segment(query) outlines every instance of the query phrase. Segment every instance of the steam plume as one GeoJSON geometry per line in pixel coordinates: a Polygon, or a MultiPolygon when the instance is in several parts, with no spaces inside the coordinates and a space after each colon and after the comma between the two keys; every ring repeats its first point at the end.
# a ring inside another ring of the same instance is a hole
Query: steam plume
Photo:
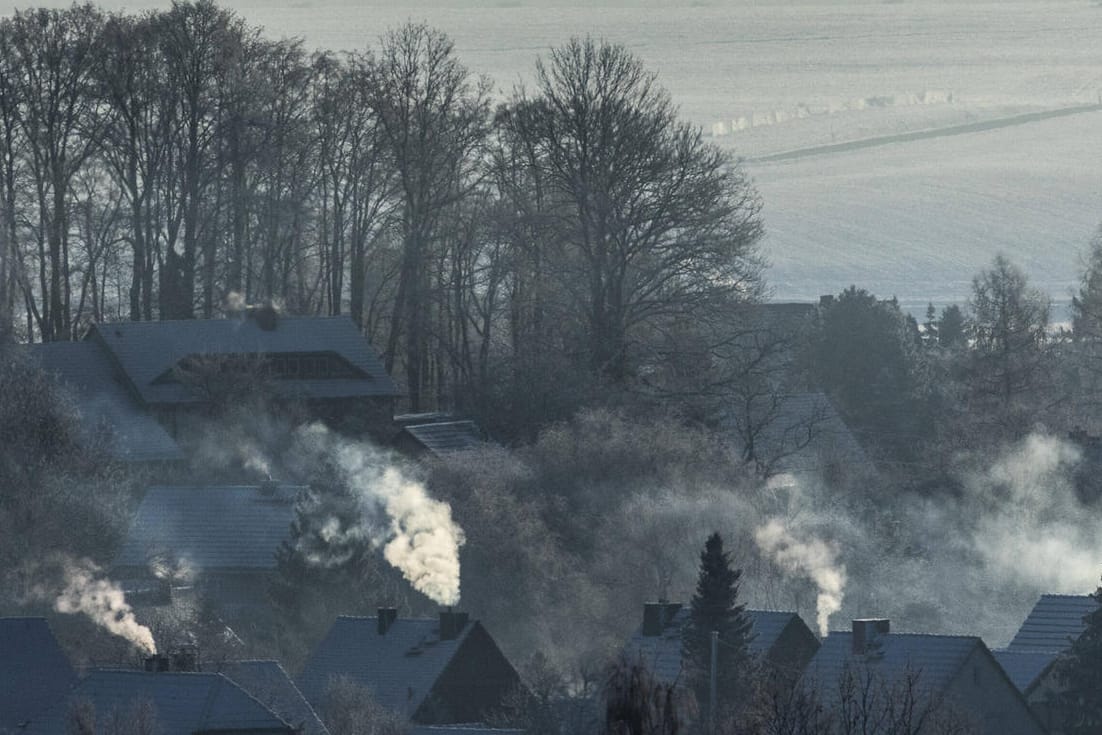
{"type": "MultiPolygon", "coordinates": [[[[453,520],[450,506],[429,496],[423,484],[406,476],[371,447],[336,437],[323,426],[315,424],[302,430],[301,437],[310,455],[330,461],[356,498],[361,514],[361,525],[342,534],[346,536],[363,535],[376,547],[382,546],[385,560],[400,571],[413,587],[441,605],[455,605],[460,599],[460,574],[459,551],[465,540],[462,529],[453,520]]],[[[323,532],[331,535],[339,533],[339,524],[326,522],[323,532]]]]}
{"type": "MultiPolygon", "coordinates": [[[[88,559],[76,560],[66,558],[59,560],[63,576],[61,590],[53,600],[54,611],[66,614],[84,614],[95,623],[117,636],[124,638],[145,654],[156,654],[156,646],[151,631],[145,626],[138,623],[121,587],[111,580],[101,576],[101,569],[88,559]]],[[[54,596],[41,586],[35,590],[35,596],[42,600],[54,596]]]]}
{"type": "Polygon", "coordinates": [[[819,539],[811,538],[805,541],[798,540],[780,519],[772,519],[755,531],[755,540],[761,550],[783,569],[789,573],[806,575],[818,588],[817,604],[817,623],[821,636],[827,636],[830,616],[841,609],[846,581],[846,568],[837,562],[837,551],[835,547],[819,539]]]}

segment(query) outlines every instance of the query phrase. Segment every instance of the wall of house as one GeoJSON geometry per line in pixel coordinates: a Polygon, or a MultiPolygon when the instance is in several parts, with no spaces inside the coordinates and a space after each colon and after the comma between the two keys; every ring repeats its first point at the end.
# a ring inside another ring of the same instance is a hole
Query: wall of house
{"type": "Polygon", "coordinates": [[[966,660],[946,690],[948,700],[969,716],[979,727],[982,735],[1045,735],[1045,731],[1033,714],[1017,689],[989,653],[977,646],[966,660]]]}
{"type": "Polygon", "coordinates": [[[487,714],[500,707],[506,697],[523,685],[518,674],[480,623],[473,623],[474,627],[437,681],[430,695],[412,718],[420,724],[453,724],[485,721],[487,714]]]}
{"type": "Polygon", "coordinates": [[[1027,694],[1027,701],[1034,712],[1052,735],[1063,735],[1063,729],[1059,726],[1063,719],[1062,712],[1051,702],[1063,690],[1063,686],[1057,681],[1054,670],[1050,667],[1027,694]]]}
{"type": "Polygon", "coordinates": [[[803,672],[820,646],[818,639],[799,620],[793,619],[786,627],[768,652],[767,661],[782,681],[794,683],[803,672]]]}

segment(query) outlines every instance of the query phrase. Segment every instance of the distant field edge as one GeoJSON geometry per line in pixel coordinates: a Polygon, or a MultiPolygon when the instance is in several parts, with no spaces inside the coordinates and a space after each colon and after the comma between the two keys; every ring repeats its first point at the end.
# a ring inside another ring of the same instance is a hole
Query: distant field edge
{"type": "Polygon", "coordinates": [[[931,128],[890,135],[879,136],[790,150],[761,156],[742,158],[747,163],[764,163],[796,159],[812,156],[846,152],[896,143],[959,135],[998,129],[1073,115],[1102,111],[1102,104],[1089,104],[1021,114],[975,122],[936,128],[931,128]]]}

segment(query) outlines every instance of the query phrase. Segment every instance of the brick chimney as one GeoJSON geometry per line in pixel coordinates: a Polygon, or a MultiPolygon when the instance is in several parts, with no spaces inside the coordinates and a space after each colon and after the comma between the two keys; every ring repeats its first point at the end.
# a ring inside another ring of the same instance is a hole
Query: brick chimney
{"type": "Polygon", "coordinates": [[[161,672],[196,672],[200,671],[199,647],[195,645],[182,645],[163,654],[154,654],[144,658],[143,665],[145,671],[154,673],[161,672]]]}
{"type": "Polygon", "coordinates": [[[467,613],[461,612],[454,612],[450,607],[439,612],[439,618],[440,640],[453,640],[458,637],[468,623],[469,617],[467,613]]]}
{"type": "Polygon", "coordinates": [[[852,621],[852,651],[854,655],[863,656],[877,653],[884,637],[890,633],[890,621],[886,619],[858,619],[852,621]]]}
{"type": "Polygon", "coordinates": [[[378,608],[377,615],[377,629],[379,635],[385,635],[397,618],[397,608],[390,607],[386,608],[378,608]]]}

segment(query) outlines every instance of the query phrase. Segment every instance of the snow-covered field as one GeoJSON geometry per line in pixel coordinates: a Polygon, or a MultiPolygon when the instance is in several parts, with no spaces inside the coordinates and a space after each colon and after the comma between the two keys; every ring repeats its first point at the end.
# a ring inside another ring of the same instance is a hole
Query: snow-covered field
{"type": "MultiPolygon", "coordinates": [[[[765,246],[774,266],[770,276],[777,299],[810,298],[855,283],[908,302],[949,301],[965,297],[972,273],[1002,249],[1058,298],[1065,297],[1075,278],[1078,254],[1102,218],[1102,112],[1087,112],[963,133],[956,126],[1102,102],[1102,0],[1082,0],[996,3],[918,0],[808,4],[707,0],[686,5],[536,8],[533,0],[487,0],[481,8],[476,1],[432,0],[375,7],[346,0],[223,0],[272,34],[301,36],[309,47],[347,49],[371,46],[383,31],[407,20],[424,20],[450,33],[460,56],[474,71],[492,76],[501,91],[531,77],[536,56],[574,35],[592,34],[629,45],[671,90],[684,115],[743,158],[761,190],[769,232],[765,246]],[[872,147],[853,146],[780,160],[759,160],[774,154],[896,135],[896,142],[872,147]],[[954,134],[908,137],[915,131],[948,129],[954,134]]],[[[124,3],[134,8],[168,4],[154,0],[124,3]]]]}

